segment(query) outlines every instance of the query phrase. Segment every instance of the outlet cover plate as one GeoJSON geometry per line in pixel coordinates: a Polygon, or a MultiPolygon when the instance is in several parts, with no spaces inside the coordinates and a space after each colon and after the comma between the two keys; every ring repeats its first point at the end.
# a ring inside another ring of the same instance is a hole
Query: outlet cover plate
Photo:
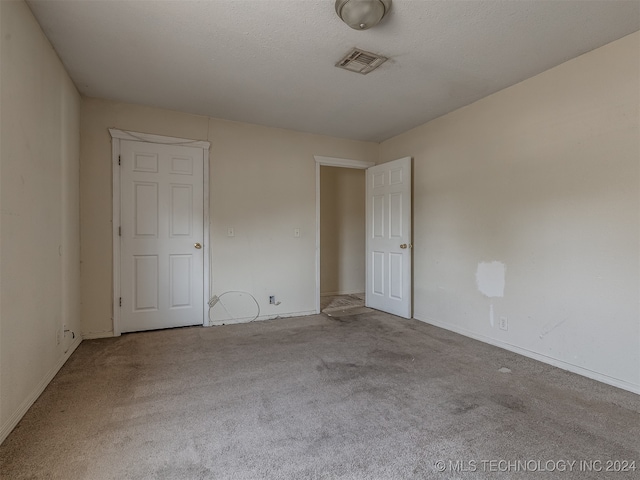
{"type": "Polygon", "coordinates": [[[500,317],[499,328],[502,330],[507,331],[508,329],[508,322],[507,317],[500,317]]]}

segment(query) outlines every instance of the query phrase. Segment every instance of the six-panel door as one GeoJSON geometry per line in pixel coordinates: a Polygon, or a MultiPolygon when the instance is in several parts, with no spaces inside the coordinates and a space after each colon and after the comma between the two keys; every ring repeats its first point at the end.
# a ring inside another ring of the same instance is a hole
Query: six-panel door
{"type": "Polygon", "coordinates": [[[204,311],[203,274],[203,150],[195,147],[156,144],[126,140],[121,142],[121,312],[121,331],[126,332],[202,324],[204,311]]]}
{"type": "Polygon", "coordinates": [[[367,237],[366,241],[367,259],[366,304],[370,307],[407,318],[411,318],[411,192],[411,159],[408,157],[372,167],[367,170],[367,178],[366,193],[367,197],[366,218],[367,237]]]}

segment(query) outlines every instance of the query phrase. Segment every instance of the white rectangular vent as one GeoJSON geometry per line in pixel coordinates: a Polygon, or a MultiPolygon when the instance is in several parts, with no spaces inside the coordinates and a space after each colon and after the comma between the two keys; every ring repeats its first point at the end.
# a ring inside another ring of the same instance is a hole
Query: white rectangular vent
{"type": "Polygon", "coordinates": [[[385,62],[389,58],[356,48],[354,48],[338,62],[334,66],[358,73],[366,74],[372,71],[385,62]]]}

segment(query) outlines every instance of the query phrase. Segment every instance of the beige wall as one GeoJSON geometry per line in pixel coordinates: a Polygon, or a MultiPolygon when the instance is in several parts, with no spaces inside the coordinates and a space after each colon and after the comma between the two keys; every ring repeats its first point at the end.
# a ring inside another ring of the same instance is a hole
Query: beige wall
{"type": "Polygon", "coordinates": [[[549,362],[640,393],[639,230],[639,166],[640,160],[639,119],[639,83],[640,33],[635,33],[383,143],[379,154],[382,162],[405,156],[414,156],[414,281],[415,317],[549,362]],[[498,329],[499,318],[507,317],[508,331],[498,329]],[[481,292],[500,295],[500,281],[505,280],[503,296],[490,297],[481,292]],[[486,271],[477,276],[480,263],[489,264],[486,271]]]}
{"type": "Polygon", "coordinates": [[[320,265],[321,271],[320,280],[321,294],[343,294],[365,292],[365,171],[357,169],[323,166],[320,169],[320,196],[321,202],[320,219],[320,234],[321,240],[320,265]]]}
{"type": "Polygon", "coordinates": [[[82,103],[81,152],[82,310],[84,334],[88,337],[112,335],[111,150],[108,127],[155,134],[210,141],[211,241],[212,245],[213,293],[218,295],[231,290],[248,291],[260,302],[261,317],[315,312],[315,155],[376,161],[378,144],[333,138],[185,114],[171,111],[85,98],[82,103]],[[275,295],[280,305],[269,305],[269,295],[275,295]],[[234,228],[235,237],[227,237],[228,227],[234,228]],[[300,228],[301,236],[294,239],[294,228],[300,228]]]}
{"type": "Polygon", "coordinates": [[[79,118],[80,98],[61,63],[24,2],[2,1],[0,5],[1,29],[1,111],[0,142],[1,176],[0,199],[1,209],[0,238],[1,250],[0,293],[0,442],[4,439],[51,379],[80,341],[80,337],[62,336],[63,326],[80,333],[79,238],[79,118]]]}

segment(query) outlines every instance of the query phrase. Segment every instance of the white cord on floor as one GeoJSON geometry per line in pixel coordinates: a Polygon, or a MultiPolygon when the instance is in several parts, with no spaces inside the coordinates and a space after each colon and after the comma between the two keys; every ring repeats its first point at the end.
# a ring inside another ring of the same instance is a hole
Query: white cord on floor
{"type": "Polygon", "coordinates": [[[224,304],[220,299],[225,295],[231,293],[245,294],[251,297],[255,303],[257,307],[257,312],[255,316],[249,322],[256,320],[260,315],[260,306],[258,302],[254,296],[248,292],[242,291],[233,290],[231,291],[226,291],[219,295],[213,295],[208,303],[210,308],[208,314],[209,320],[209,324],[212,325],[213,321],[211,317],[211,311],[214,306],[218,303],[222,306],[224,310],[230,318],[230,320],[237,320],[229,312],[224,304]]]}

